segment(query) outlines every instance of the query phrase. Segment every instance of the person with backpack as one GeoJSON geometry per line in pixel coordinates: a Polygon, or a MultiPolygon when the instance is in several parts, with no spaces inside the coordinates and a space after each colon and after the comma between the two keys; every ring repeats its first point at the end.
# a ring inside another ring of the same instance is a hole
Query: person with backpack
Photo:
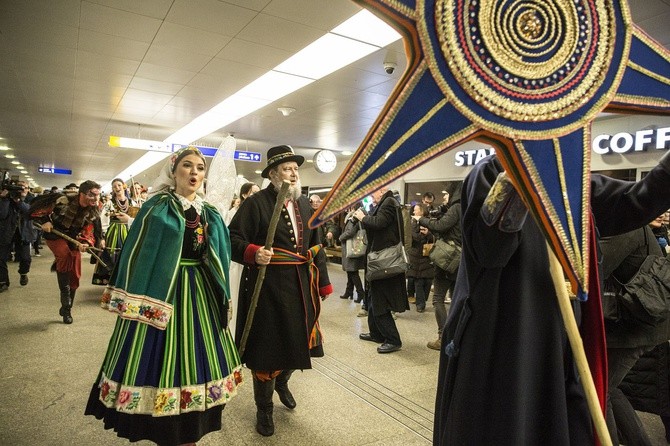
{"type": "MultiPolygon", "coordinates": [[[[377,349],[377,353],[384,354],[401,350],[402,342],[393,317],[392,312],[403,312],[409,309],[406,286],[405,274],[398,274],[391,277],[369,281],[368,292],[369,299],[368,314],[368,320],[369,332],[359,334],[360,339],[381,344],[377,349]]],[[[367,216],[360,208],[355,212],[354,217],[359,221],[367,232],[368,239],[367,252],[378,251],[398,244],[405,238],[400,229],[402,217],[399,204],[394,195],[387,187],[383,187],[371,194],[376,208],[367,216]]]]}

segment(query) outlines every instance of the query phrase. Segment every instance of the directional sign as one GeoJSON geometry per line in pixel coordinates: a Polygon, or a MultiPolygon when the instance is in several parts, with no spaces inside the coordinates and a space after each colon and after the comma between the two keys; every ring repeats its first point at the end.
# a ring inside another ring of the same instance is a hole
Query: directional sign
{"type": "MultiPolygon", "coordinates": [[[[185,144],[175,144],[177,143],[168,144],[157,141],[135,139],[110,136],[109,141],[109,145],[113,147],[119,147],[139,149],[148,151],[171,152],[176,152],[181,149],[189,146],[198,148],[204,156],[213,157],[216,153],[218,149],[214,147],[185,144]]],[[[258,152],[244,151],[234,151],[234,160],[252,162],[261,162],[262,155],[258,152]]]]}
{"type": "Polygon", "coordinates": [[[260,162],[261,160],[261,154],[257,152],[239,151],[235,151],[234,154],[234,159],[239,161],[260,162]]]}
{"type": "Polygon", "coordinates": [[[73,170],[57,168],[49,167],[39,167],[38,170],[39,172],[44,173],[60,174],[65,175],[71,175],[73,170]]]}

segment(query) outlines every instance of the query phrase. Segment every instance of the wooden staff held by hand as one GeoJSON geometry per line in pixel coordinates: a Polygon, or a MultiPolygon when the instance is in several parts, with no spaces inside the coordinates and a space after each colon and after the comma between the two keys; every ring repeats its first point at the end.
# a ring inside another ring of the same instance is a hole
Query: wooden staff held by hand
{"type": "Polygon", "coordinates": [[[39,229],[43,230],[45,232],[50,232],[76,245],[80,252],[87,252],[91,254],[103,267],[108,268],[108,267],[100,257],[92,251],[100,251],[101,253],[102,249],[96,248],[80,242],[72,238],[58,230],[54,228],[52,224],[48,222],[43,225],[33,222],[33,225],[39,229]]]}
{"type": "MultiPolygon", "coordinates": [[[[260,265],[258,275],[255,285],[250,304],[242,337],[240,343],[239,353],[241,358],[245,350],[246,345],[254,317],[260,293],[264,279],[267,265],[260,265]]],[[[277,196],[273,213],[270,221],[265,244],[264,249],[268,251],[272,249],[276,229],[284,203],[288,195],[290,182],[285,179],[277,196]]]]}

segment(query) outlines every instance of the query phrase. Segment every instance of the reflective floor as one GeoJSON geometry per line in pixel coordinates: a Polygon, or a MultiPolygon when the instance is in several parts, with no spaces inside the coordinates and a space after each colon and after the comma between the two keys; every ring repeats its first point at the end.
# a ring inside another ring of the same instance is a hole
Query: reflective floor
{"type": "MultiPolygon", "coordinates": [[[[298,404],[295,410],[286,409],[275,396],[275,436],[264,438],[255,432],[255,411],[250,374],[245,370],[246,382],[224,411],[222,430],[204,436],[198,445],[426,445],[431,443],[438,360],[438,352],[425,347],[426,342],[436,339],[436,327],[432,306],[428,305],[425,313],[417,313],[415,309],[398,315],[397,324],[403,340],[402,351],[384,355],[376,353],[377,344],[358,340],[358,333],[367,330],[366,318],[357,317],[360,306],[349,300],[339,299],[347,279],[339,264],[329,264],[329,271],[336,291],[324,304],[321,321],[324,333],[326,357],[313,360],[313,369],[294,374],[289,384],[298,404]]],[[[99,308],[98,303],[103,288],[89,284],[93,266],[84,260],[82,283],[75,302],[72,325],[64,325],[58,315],[59,301],[55,274],[48,271],[53,255],[45,248],[42,257],[34,258],[29,285],[19,286],[18,263],[10,264],[10,289],[0,295],[0,445],[121,445],[129,442],[102,428],[102,422],[82,415],[89,391],[97,375],[115,319],[114,315],[99,308]]],[[[663,428],[657,415],[640,414],[656,445],[665,445],[663,428]]],[[[138,441],[139,446],[153,443],[138,441]]]]}

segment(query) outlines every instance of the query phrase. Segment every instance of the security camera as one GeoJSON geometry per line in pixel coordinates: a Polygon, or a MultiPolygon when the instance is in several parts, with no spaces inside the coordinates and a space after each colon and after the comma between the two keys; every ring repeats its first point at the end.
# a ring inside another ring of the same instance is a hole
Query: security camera
{"type": "Polygon", "coordinates": [[[390,75],[391,74],[393,74],[397,66],[397,63],[389,61],[386,61],[383,63],[385,72],[390,75]]]}

